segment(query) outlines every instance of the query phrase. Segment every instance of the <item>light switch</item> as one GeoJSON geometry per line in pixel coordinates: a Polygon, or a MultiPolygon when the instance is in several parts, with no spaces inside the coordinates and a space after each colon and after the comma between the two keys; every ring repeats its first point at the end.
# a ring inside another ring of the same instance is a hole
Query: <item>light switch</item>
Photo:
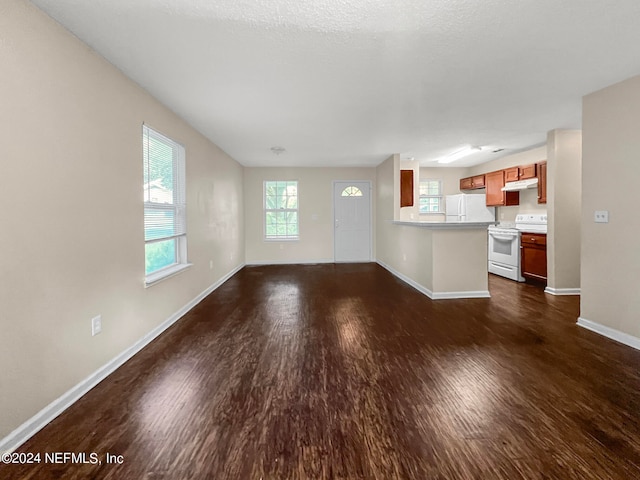
{"type": "Polygon", "coordinates": [[[609,221],[609,212],[607,211],[595,211],[594,218],[595,223],[608,223],[609,221]]]}

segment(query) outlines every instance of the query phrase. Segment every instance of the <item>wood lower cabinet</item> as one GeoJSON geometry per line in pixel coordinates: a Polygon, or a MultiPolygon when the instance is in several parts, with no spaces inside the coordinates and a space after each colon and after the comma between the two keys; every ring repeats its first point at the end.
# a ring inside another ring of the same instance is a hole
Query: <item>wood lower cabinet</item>
{"type": "Polygon", "coordinates": [[[537,164],[538,188],[538,204],[547,204],[547,162],[541,162],[537,164]]]}
{"type": "Polygon", "coordinates": [[[521,251],[521,275],[527,279],[545,282],[546,284],[547,275],[546,234],[536,233],[531,233],[521,232],[521,243],[520,247],[521,251]]]}
{"type": "Polygon", "coordinates": [[[501,190],[504,186],[505,182],[505,170],[498,171],[485,174],[486,196],[486,206],[504,206],[519,205],[519,191],[505,192],[501,190]]]}
{"type": "Polygon", "coordinates": [[[485,175],[475,175],[477,176],[468,177],[460,179],[460,190],[470,190],[484,188],[485,186],[485,175]]]}

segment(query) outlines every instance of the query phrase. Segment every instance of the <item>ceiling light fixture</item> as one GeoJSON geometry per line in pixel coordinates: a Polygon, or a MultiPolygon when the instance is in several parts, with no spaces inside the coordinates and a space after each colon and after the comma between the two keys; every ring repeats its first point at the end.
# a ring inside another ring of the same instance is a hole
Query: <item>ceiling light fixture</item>
{"type": "Polygon", "coordinates": [[[286,150],[284,147],[280,146],[274,146],[269,149],[271,150],[273,154],[278,155],[279,155],[286,152],[286,150]]]}
{"type": "Polygon", "coordinates": [[[475,146],[468,146],[464,148],[438,160],[438,163],[447,164],[482,150],[481,147],[475,146]]]}

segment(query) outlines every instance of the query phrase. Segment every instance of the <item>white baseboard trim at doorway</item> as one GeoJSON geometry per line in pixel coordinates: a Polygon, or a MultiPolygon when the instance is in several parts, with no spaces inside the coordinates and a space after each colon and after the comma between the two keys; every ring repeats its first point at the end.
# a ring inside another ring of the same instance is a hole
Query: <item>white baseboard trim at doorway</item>
{"type": "Polygon", "coordinates": [[[580,288],[559,288],[545,287],[545,288],[544,292],[549,294],[558,296],[571,295],[580,295],[581,291],[580,288]]]}
{"type": "Polygon", "coordinates": [[[612,328],[603,325],[586,319],[581,317],[579,317],[577,321],[577,325],[628,346],[640,350],[640,338],[633,336],[612,328]]]}

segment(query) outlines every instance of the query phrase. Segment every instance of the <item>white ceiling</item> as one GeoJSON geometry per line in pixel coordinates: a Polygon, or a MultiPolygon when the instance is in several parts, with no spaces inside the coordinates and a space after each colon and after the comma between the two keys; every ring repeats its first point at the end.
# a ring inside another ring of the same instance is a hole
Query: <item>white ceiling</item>
{"type": "Polygon", "coordinates": [[[557,128],[581,128],[581,96],[640,73],[640,0],[128,0],[31,0],[245,166],[375,166],[393,153],[415,158],[425,165],[468,144],[488,148],[451,166],[471,165],[545,143],[547,131],[557,128]],[[277,145],[287,150],[278,156],[270,149],[277,145]],[[497,155],[490,150],[505,148],[497,155]]]}

